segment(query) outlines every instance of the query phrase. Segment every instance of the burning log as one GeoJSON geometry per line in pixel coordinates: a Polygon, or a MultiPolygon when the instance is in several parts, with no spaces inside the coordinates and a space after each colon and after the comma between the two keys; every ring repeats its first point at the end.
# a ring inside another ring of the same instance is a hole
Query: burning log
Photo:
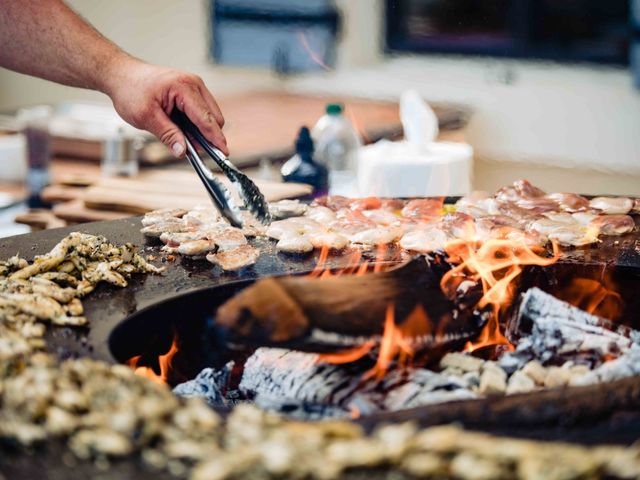
{"type": "Polygon", "coordinates": [[[397,368],[390,370],[382,379],[367,375],[372,364],[370,357],[351,363],[336,365],[322,362],[322,355],[275,348],[260,348],[245,363],[241,379],[237,388],[232,385],[230,374],[233,365],[229,364],[219,371],[207,367],[195,378],[176,387],[173,392],[184,397],[203,397],[211,406],[227,406],[236,402],[252,401],[264,409],[284,413],[290,417],[308,420],[355,415],[366,415],[386,411],[394,411],[447,401],[477,398],[463,378],[457,377],[420,368],[397,368]]]}
{"type": "MultiPolygon", "coordinates": [[[[476,302],[448,299],[440,288],[440,278],[431,266],[429,258],[419,257],[399,267],[385,272],[338,276],[322,279],[306,277],[278,277],[261,280],[241,292],[218,309],[215,322],[229,333],[231,343],[282,346],[304,350],[322,351],[357,346],[380,338],[383,332],[388,305],[394,305],[394,318],[405,319],[418,309],[423,313],[420,325],[412,325],[411,332],[405,332],[418,349],[453,342],[464,342],[478,334],[486,318],[471,309],[476,302]]],[[[463,293],[466,298],[478,294],[472,287],[463,293]]]]}
{"type": "Polygon", "coordinates": [[[272,348],[260,348],[247,360],[239,388],[247,396],[256,398],[256,402],[282,411],[282,407],[296,402],[328,408],[341,406],[343,415],[355,410],[362,414],[369,414],[381,411],[394,411],[444,401],[467,399],[476,397],[461,380],[425,369],[392,369],[381,379],[366,376],[371,364],[365,360],[346,364],[334,365],[321,362],[321,355],[272,348]]]}
{"type": "Polygon", "coordinates": [[[572,325],[581,325],[584,329],[600,335],[629,338],[638,333],[629,327],[616,325],[606,319],[589,313],[551,295],[536,287],[535,287],[528,290],[522,298],[515,320],[509,325],[509,332],[512,337],[531,333],[532,325],[540,319],[546,319],[551,322],[568,322],[572,325]]]}
{"type": "Polygon", "coordinates": [[[546,364],[561,364],[569,360],[587,364],[592,368],[596,367],[606,360],[618,357],[628,351],[640,338],[640,333],[627,327],[614,325],[609,321],[583,311],[535,287],[530,289],[524,294],[519,307],[509,327],[510,340],[519,342],[516,351],[502,356],[500,363],[507,371],[512,372],[523,367],[526,362],[534,359],[546,364]]]}

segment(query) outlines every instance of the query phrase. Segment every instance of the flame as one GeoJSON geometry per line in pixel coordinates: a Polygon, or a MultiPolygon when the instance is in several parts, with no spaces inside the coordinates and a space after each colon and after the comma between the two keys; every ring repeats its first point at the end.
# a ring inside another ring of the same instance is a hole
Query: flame
{"type": "Polygon", "coordinates": [[[432,325],[428,316],[421,305],[417,305],[402,323],[398,325],[395,321],[394,304],[389,304],[386,311],[384,329],[376,362],[373,368],[364,374],[364,380],[372,378],[380,380],[385,376],[393,362],[397,361],[398,367],[403,368],[410,364],[415,354],[414,342],[421,337],[432,334],[432,325]]]}
{"type": "Polygon", "coordinates": [[[320,354],[318,360],[325,363],[340,364],[350,363],[358,360],[371,352],[375,346],[380,345],[375,365],[362,376],[364,381],[373,378],[379,380],[383,378],[395,360],[401,368],[407,366],[413,358],[415,353],[414,342],[421,337],[432,334],[432,325],[429,318],[422,305],[417,305],[401,324],[396,324],[395,317],[394,304],[392,303],[387,306],[382,337],[379,342],[369,341],[358,347],[331,354],[320,354]]]}
{"type": "Polygon", "coordinates": [[[158,362],[160,369],[160,375],[156,374],[153,368],[146,366],[139,366],[142,356],[142,355],[133,357],[125,362],[129,366],[134,369],[135,374],[146,377],[157,383],[164,384],[168,383],[168,375],[171,369],[173,358],[178,351],[178,348],[175,336],[169,350],[169,351],[158,357],[158,362]]]}
{"type": "Polygon", "coordinates": [[[343,364],[355,362],[369,353],[375,345],[375,341],[368,341],[361,345],[353,348],[340,351],[336,353],[328,353],[320,354],[318,360],[319,362],[335,364],[343,364]]]}
{"type": "MultiPolygon", "coordinates": [[[[511,239],[499,238],[482,242],[469,239],[451,240],[445,247],[446,259],[455,266],[443,275],[440,285],[443,292],[451,300],[456,298],[458,288],[462,282],[469,281],[482,284],[483,294],[476,306],[480,309],[491,308],[491,316],[476,341],[465,344],[464,351],[471,352],[482,347],[492,345],[503,345],[510,350],[514,348],[503,334],[501,318],[512,303],[518,279],[525,265],[548,266],[558,261],[560,253],[557,243],[552,242],[552,256],[543,255],[543,249],[528,246],[524,238],[511,239]]],[[[354,362],[368,354],[377,346],[379,351],[374,367],[364,374],[363,380],[383,378],[395,360],[400,368],[409,365],[415,354],[415,341],[421,337],[431,336],[436,340],[443,335],[447,319],[440,319],[437,331],[421,305],[416,306],[409,316],[399,324],[395,323],[394,304],[389,304],[386,311],[382,336],[379,342],[368,342],[360,346],[336,353],[319,355],[319,361],[337,364],[354,362]]],[[[317,268],[310,275],[321,278],[348,273],[363,274],[369,271],[367,261],[356,266],[360,258],[359,253],[351,258],[357,262],[337,272],[332,272],[326,268],[328,249],[321,252],[317,268]]],[[[602,295],[593,301],[599,305],[608,297],[602,295]]],[[[383,263],[375,262],[373,271],[380,271],[383,263]]],[[[384,250],[378,250],[377,259],[382,257],[384,250]]]]}
{"type": "Polygon", "coordinates": [[[609,276],[605,276],[602,281],[586,278],[581,278],[573,279],[567,287],[553,294],[558,298],[567,302],[589,313],[611,320],[615,320],[619,318],[623,311],[624,307],[624,303],[621,296],[617,291],[615,284],[609,276]]]}
{"type": "Polygon", "coordinates": [[[388,247],[387,245],[378,245],[376,248],[375,259],[372,261],[362,260],[363,254],[361,250],[357,249],[353,251],[341,262],[345,266],[338,268],[331,268],[328,264],[330,253],[330,249],[325,246],[321,248],[316,266],[308,275],[309,278],[316,278],[323,279],[345,275],[353,275],[362,276],[372,269],[375,274],[383,271],[385,266],[394,262],[388,262],[384,260],[388,247]]]}
{"type": "Polygon", "coordinates": [[[478,309],[491,306],[493,313],[477,340],[466,344],[465,350],[470,352],[488,345],[511,345],[501,331],[500,320],[501,315],[512,302],[515,289],[515,282],[525,265],[549,266],[559,259],[559,246],[553,242],[553,257],[540,256],[521,239],[492,239],[482,243],[466,240],[453,240],[445,248],[449,261],[457,265],[445,274],[441,280],[441,288],[450,299],[456,296],[456,289],[463,279],[482,283],[483,295],[477,305],[478,309]]]}

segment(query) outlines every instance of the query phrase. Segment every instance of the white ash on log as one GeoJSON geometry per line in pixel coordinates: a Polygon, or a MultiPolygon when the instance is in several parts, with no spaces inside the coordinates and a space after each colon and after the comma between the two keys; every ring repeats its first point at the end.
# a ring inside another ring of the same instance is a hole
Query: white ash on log
{"type": "Polygon", "coordinates": [[[589,313],[555,297],[534,286],[528,290],[522,297],[517,313],[508,330],[509,335],[518,337],[531,333],[532,324],[542,318],[575,324],[583,325],[588,332],[588,326],[594,327],[593,332],[597,334],[607,335],[611,334],[636,340],[640,339],[640,333],[626,326],[614,324],[608,320],[589,313]]]}
{"type": "Polygon", "coordinates": [[[571,386],[580,386],[616,380],[636,375],[640,375],[640,346],[634,344],[629,350],[619,357],[613,360],[604,363],[598,367],[579,376],[572,378],[570,382],[571,386]]]}
{"type": "Polygon", "coordinates": [[[544,364],[561,364],[569,360],[587,364],[593,368],[601,364],[605,359],[619,356],[628,351],[636,339],[640,338],[640,333],[624,327],[616,327],[606,320],[583,311],[535,287],[530,289],[524,294],[519,308],[509,327],[509,338],[517,344],[516,352],[505,354],[500,360],[500,366],[510,373],[524,367],[527,362],[535,359],[544,364]]]}
{"type": "Polygon", "coordinates": [[[248,394],[294,399],[301,401],[318,404],[341,404],[359,387],[361,374],[367,369],[355,363],[336,365],[320,363],[318,354],[304,353],[290,350],[270,348],[259,348],[245,363],[243,375],[239,386],[240,390],[248,394]]]}
{"type": "MultiPolygon", "coordinates": [[[[587,385],[620,379],[640,374],[640,344],[633,343],[640,333],[625,327],[617,327],[607,320],[591,315],[533,287],[523,297],[511,326],[510,335],[517,347],[515,352],[505,353],[497,362],[487,361],[462,352],[449,352],[439,362],[439,371],[422,368],[402,368],[393,364],[380,380],[368,374],[375,357],[375,351],[356,361],[339,365],[320,362],[320,354],[273,348],[258,348],[246,362],[238,389],[229,391],[223,372],[203,371],[189,387],[179,386],[176,393],[205,396],[210,403],[228,405],[234,403],[233,399],[254,402],[263,409],[277,411],[292,417],[306,420],[348,416],[354,412],[364,415],[401,410],[437,403],[530,392],[537,389],[587,385]]],[[[328,343],[340,343],[333,338],[328,343]]]]}
{"type": "Polygon", "coordinates": [[[227,398],[224,393],[227,388],[231,371],[233,367],[233,362],[230,362],[218,371],[212,368],[205,368],[192,380],[177,385],[173,390],[174,393],[182,397],[202,397],[210,406],[222,406],[227,404],[227,398]]]}
{"type": "Polygon", "coordinates": [[[239,389],[248,396],[286,399],[283,404],[294,400],[311,405],[341,406],[347,411],[356,408],[361,411],[365,409],[369,414],[378,411],[394,411],[444,401],[475,398],[475,394],[468,390],[463,380],[424,369],[392,369],[380,380],[375,379],[363,380],[363,376],[371,365],[366,362],[355,362],[350,364],[336,365],[319,362],[319,355],[280,349],[260,348],[247,360],[239,389]]]}

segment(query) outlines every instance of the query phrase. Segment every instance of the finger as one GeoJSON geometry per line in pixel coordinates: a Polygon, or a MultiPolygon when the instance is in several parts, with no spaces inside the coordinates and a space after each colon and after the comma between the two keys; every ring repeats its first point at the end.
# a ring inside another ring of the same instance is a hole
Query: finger
{"type": "Polygon", "coordinates": [[[221,129],[225,124],[225,120],[221,110],[217,102],[213,96],[204,83],[201,83],[198,87],[199,91],[210,110],[216,121],[221,129]]]}
{"type": "Polygon", "coordinates": [[[164,111],[159,107],[152,111],[145,123],[144,128],[153,134],[165,144],[176,158],[180,158],[184,155],[186,148],[186,144],[184,136],[179,128],[172,122],[164,111]]]}
{"type": "Polygon", "coordinates": [[[197,88],[185,88],[181,93],[181,97],[176,103],[180,109],[184,112],[210,142],[222,151],[225,155],[229,155],[226,139],[222,131],[209,107],[205,102],[197,88]]]}

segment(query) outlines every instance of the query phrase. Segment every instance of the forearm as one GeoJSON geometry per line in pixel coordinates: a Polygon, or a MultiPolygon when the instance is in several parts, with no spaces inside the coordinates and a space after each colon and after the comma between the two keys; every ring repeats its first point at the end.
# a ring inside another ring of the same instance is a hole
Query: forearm
{"type": "Polygon", "coordinates": [[[133,126],[153,132],[178,158],[185,152],[185,137],[168,116],[175,107],[182,110],[213,144],[228,154],[226,140],[221,130],[224,120],[218,105],[200,77],[191,74],[145,63],[130,56],[104,37],[60,0],[0,0],[0,66],[67,85],[97,90],[107,94],[122,118],[133,126]]]}
{"type": "Polygon", "coordinates": [[[108,93],[109,83],[125,63],[136,61],[105,38],[60,0],[0,0],[0,65],[13,70],[71,86],[93,89],[108,93]]]}

